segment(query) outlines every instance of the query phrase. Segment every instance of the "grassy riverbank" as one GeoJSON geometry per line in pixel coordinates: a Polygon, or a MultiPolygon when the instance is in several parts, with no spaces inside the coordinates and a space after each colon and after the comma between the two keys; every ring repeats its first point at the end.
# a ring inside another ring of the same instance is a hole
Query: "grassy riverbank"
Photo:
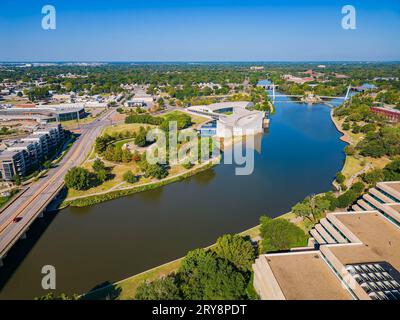
{"type": "MultiPolygon", "coordinates": [[[[168,275],[177,271],[179,268],[184,257],[169,262],[122,280],[105,286],[82,295],[81,299],[94,300],[112,299],[123,300],[127,300],[131,299],[135,296],[136,290],[140,283],[144,281],[151,281],[168,275]]],[[[239,233],[242,236],[247,236],[255,240],[259,239],[260,233],[260,225],[258,225],[239,233]]],[[[280,216],[274,219],[282,218],[290,221],[294,216],[294,214],[290,212],[280,216]]],[[[295,223],[305,231],[304,225],[301,223],[295,223]]],[[[209,248],[215,245],[214,244],[208,247],[209,248]]]]}
{"type": "Polygon", "coordinates": [[[210,169],[218,163],[218,159],[215,159],[203,164],[202,164],[195,168],[189,170],[181,174],[168,178],[168,177],[159,181],[152,182],[127,188],[125,189],[107,192],[103,194],[99,194],[76,199],[72,200],[65,200],[61,206],[63,208],[68,206],[83,207],[88,206],[115,199],[125,196],[134,194],[140,192],[151,190],[155,189],[159,187],[186,179],[203,171],[210,169]]]}

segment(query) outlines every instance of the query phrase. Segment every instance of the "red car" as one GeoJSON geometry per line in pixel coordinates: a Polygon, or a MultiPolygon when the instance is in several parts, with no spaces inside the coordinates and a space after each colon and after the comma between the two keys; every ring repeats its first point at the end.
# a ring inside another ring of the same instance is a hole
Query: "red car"
{"type": "Polygon", "coordinates": [[[13,223],[17,223],[22,220],[22,217],[16,217],[13,219],[13,223]]]}

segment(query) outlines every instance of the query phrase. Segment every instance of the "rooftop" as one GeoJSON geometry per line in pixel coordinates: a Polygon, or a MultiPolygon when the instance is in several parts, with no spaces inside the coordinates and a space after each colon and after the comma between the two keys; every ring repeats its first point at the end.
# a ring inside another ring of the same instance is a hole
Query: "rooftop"
{"type": "Polygon", "coordinates": [[[320,299],[327,300],[349,300],[353,298],[348,291],[344,290],[340,282],[324,260],[321,254],[317,251],[309,251],[307,252],[299,252],[288,254],[277,254],[264,256],[266,259],[286,299],[291,300],[316,300],[320,299]]]}
{"type": "Polygon", "coordinates": [[[335,214],[335,217],[349,229],[361,242],[359,246],[349,245],[330,246],[330,250],[339,260],[343,265],[360,263],[364,263],[382,261],[387,261],[397,269],[400,270],[400,229],[377,212],[354,212],[356,213],[346,212],[348,213],[335,214]]]}

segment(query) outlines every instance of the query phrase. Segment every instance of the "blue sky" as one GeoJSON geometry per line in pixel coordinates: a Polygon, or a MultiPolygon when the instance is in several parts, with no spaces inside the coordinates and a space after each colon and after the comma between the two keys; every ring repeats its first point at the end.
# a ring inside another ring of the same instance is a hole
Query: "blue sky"
{"type": "Polygon", "coordinates": [[[400,60],[400,0],[366,0],[295,0],[263,0],[231,1],[217,0],[197,1],[185,0],[144,1],[132,0],[45,0],[0,0],[0,61],[278,61],[343,60],[400,60]],[[341,7],[347,4],[353,5],[357,11],[357,30],[344,30],[341,26],[341,7]],[[42,5],[54,4],[57,14],[57,30],[46,30],[41,29],[42,5]]]}

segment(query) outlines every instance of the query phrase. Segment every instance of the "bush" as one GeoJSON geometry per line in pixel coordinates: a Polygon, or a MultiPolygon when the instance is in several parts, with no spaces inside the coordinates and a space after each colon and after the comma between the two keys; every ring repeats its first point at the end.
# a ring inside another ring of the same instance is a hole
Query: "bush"
{"type": "Polygon", "coordinates": [[[179,290],[174,277],[168,275],[168,277],[157,279],[151,282],[146,281],[141,283],[136,290],[135,299],[140,300],[180,300],[181,298],[179,290]]]}
{"type": "Polygon", "coordinates": [[[374,169],[362,175],[362,177],[363,181],[370,185],[374,185],[378,182],[383,181],[384,177],[384,171],[381,169],[374,169]]]}
{"type": "Polygon", "coordinates": [[[347,131],[350,130],[350,126],[349,123],[345,123],[342,125],[342,129],[347,131]]]}
{"type": "Polygon", "coordinates": [[[337,198],[337,207],[341,208],[345,208],[349,206],[357,200],[361,195],[364,190],[365,186],[362,182],[358,182],[354,184],[353,184],[351,188],[337,198]]]}
{"type": "Polygon", "coordinates": [[[135,175],[134,174],[131,170],[126,171],[123,175],[123,180],[127,182],[132,184],[137,182],[138,181],[138,177],[135,175]]]}
{"type": "Polygon", "coordinates": [[[104,162],[100,159],[98,158],[93,162],[92,167],[95,172],[99,172],[101,170],[105,170],[105,167],[106,169],[104,162]]]}
{"type": "Polygon", "coordinates": [[[336,181],[340,184],[342,184],[345,180],[346,179],[343,173],[339,172],[336,174],[336,181]]]}
{"type": "Polygon", "coordinates": [[[236,235],[232,235],[228,234],[218,238],[218,239],[214,250],[219,257],[227,260],[233,264],[238,270],[243,271],[251,271],[251,266],[254,262],[256,255],[254,248],[250,241],[245,241],[242,236],[236,235]]]}
{"type": "Polygon", "coordinates": [[[164,120],[160,117],[154,117],[150,115],[140,114],[133,114],[126,117],[125,122],[126,124],[133,123],[142,123],[154,125],[160,125],[163,121],[164,120]]]}
{"type": "Polygon", "coordinates": [[[260,219],[261,224],[260,231],[262,239],[262,252],[264,253],[283,250],[287,250],[294,247],[305,246],[308,239],[303,230],[298,227],[292,223],[284,219],[280,218],[276,219],[272,219],[266,216],[262,216],[260,219]]]}
{"type": "Polygon", "coordinates": [[[184,299],[193,300],[238,300],[246,297],[246,291],[247,283],[243,275],[232,267],[226,260],[218,258],[211,251],[207,251],[203,249],[196,249],[188,253],[182,262],[177,275],[181,284],[180,288],[184,299]]]}
{"type": "Polygon", "coordinates": [[[344,150],[346,155],[351,156],[355,154],[355,150],[353,146],[349,145],[347,146],[346,146],[344,150]]]}
{"type": "Polygon", "coordinates": [[[77,190],[86,190],[90,188],[91,186],[91,173],[86,169],[79,167],[75,167],[70,169],[67,173],[64,178],[65,184],[68,188],[71,188],[77,190]]]}
{"type": "Polygon", "coordinates": [[[400,159],[396,159],[392,161],[392,162],[385,166],[384,171],[383,169],[384,175],[384,179],[387,181],[395,181],[400,180],[400,159]]]}

